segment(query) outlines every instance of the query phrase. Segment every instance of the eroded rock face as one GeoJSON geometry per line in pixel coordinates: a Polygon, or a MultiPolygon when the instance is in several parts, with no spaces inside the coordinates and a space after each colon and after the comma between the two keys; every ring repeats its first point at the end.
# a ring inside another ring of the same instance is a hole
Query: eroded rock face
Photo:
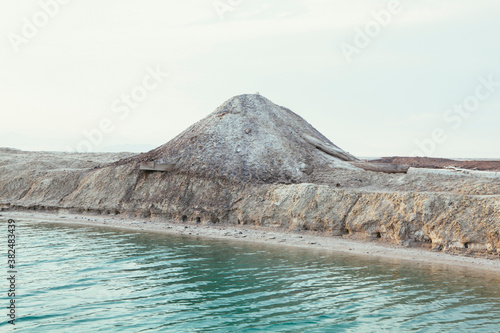
{"type": "Polygon", "coordinates": [[[0,148],[0,209],[52,210],[63,212],[108,214],[174,220],[195,223],[243,224],[281,228],[287,230],[307,230],[331,235],[379,239],[401,244],[413,242],[430,243],[437,249],[466,249],[474,251],[500,252],[500,177],[488,178],[463,174],[457,175],[433,173],[384,174],[361,170],[325,153],[309,143],[303,136],[310,136],[335,149],[339,149],[304,120],[286,108],[281,107],[258,95],[241,95],[229,100],[207,117],[189,128],[168,143],[145,154],[73,154],[19,151],[0,148]],[[167,172],[140,171],[139,164],[145,161],[173,163],[176,168],[167,172]]]}
{"type": "MultiPolygon", "coordinates": [[[[339,188],[335,185],[301,184],[252,184],[230,181],[223,178],[205,178],[194,175],[139,171],[136,164],[127,164],[116,167],[92,168],[98,163],[110,162],[120,156],[110,154],[107,160],[103,154],[69,154],[25,152],[10,153],[3,150],[0,154],[0,207],[15,209],[50,210],[65,212],[106,214],[166,219],[205,224],[219,223],[228,224],[241,224],[274,227],[286,230],[305,230],[338,236],[350,236],[383,240],[401,244],[412,242],[431,243],[435,249],[465,249],[476,251],[500,252],[500,195],[481,196],[459,194],[470,186],[474,189],[475,183],[472,177],[468,182],[460,178],[461,191],[431,192],[422,184],[417,185],[413,177],[395,175],[397,186],[405,185],[405,191],[394,190],[381,192],[356,188],[339,188]]],[[[347,179],[345,174],[339,174],[339,181],[343,182],[347,179]]],[[[357,171],[352,174],[353,179],[359,176],[357,171]]],[[[385,176],[380,182],[387,183],[385,176]]]]}

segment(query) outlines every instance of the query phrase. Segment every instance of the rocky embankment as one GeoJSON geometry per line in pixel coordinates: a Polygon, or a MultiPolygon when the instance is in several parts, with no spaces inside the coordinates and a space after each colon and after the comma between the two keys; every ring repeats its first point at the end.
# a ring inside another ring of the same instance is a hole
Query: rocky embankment
{"type": "Polygon", "coordinates": [[[0,148],[0,207],[4,210],[37,210],[64,213],[86,213],[119,215],[205,224],[234,224],[276,227],[282,230],[309,231],[335,236],[376,239],[407,245],[427,244],[437,250],[500,253],[500,177],[454,172],[433,173],[411,168],[407,174],[388,174],[361,170],[320,150],[301,139],[301,131],[322,140],[340,150],[298,116],[257,95],[245,95],[231,99],[209,116],[191,127],[167,144],[145,154],[94,154],[27,152],[0,148]],[[167,160],[177,166],[172,171],[164,172],[140,170],[141,162],[167,160]],[[259,126],[260,117],[265,117],[266,125],[259,126]],[[296,122],[287,122],[287,117],[296,122]]]}

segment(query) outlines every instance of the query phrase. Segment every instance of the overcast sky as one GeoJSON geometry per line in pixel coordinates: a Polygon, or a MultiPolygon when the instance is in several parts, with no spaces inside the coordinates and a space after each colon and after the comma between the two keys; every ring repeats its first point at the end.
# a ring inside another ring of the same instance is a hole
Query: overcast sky
{"type": "Polygon", "coordinates": [[[0,146],[31,150],[145,151],[165,143],[234,95],[258,92],[275,103],[287,107],[304,118],[337,145],[358,156],[424,155],[446,157],[479,157],[500,158],[500,19],[500,0],[414,0],[410,1],[334,0],[80,0],[1,0],[0,5],[0,109],[0,146]]]}

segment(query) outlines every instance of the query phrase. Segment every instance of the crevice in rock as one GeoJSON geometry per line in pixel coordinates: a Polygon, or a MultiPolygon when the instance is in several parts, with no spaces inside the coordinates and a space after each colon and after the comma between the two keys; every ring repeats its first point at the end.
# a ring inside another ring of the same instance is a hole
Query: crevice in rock
{"type": "Polygon", "coordinates": [[[20,195],[19,200],[23,200],[29,193],[34,186],[40,182],[38,181],[33,181],[35,182],[31,183],[29,188],[20,195]]]}
{"type": "Polygon", "coordinates": [[[354,207],[357,203],[361,197],[360,195],[357,195],[356,198],[352,204],[349,208],[345,215],[342,219],[340,223],[341,224],[340,228],[341,230],[345,230],[349,231],[346,233],[350,233],[350,231],[347,227],[346,221],[354,207]]]}

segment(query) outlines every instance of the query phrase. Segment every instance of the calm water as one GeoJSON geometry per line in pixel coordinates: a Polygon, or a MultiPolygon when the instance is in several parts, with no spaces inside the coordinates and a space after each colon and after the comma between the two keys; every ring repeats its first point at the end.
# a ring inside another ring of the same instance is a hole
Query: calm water
{"type": "MultiPolygon", "coordinates": [[[[184,332],[327,332],[420,331],[424,332],[451,331],[473,331],[500,332],[500,277],[474,273],[466,270],[449,270],[441,266],[424,266],[415,268],[407,263],[392,262],[307,250],[270,247],[209,240],[115,231],[105,229],[44,224],[24,224],[18,221],[19,250],[18,313],[20,317],[14,331],[25,332],[129,332],[161,331],[184,332]]],[[[2,278],[2,310],[1,318],[6,318],[6,282],[2,278]]],[[[9,331],[11,326],[2,321],[0,331],[9,331]]],[[[3,248],[6,238],[2,236],[3,248]]]]}

